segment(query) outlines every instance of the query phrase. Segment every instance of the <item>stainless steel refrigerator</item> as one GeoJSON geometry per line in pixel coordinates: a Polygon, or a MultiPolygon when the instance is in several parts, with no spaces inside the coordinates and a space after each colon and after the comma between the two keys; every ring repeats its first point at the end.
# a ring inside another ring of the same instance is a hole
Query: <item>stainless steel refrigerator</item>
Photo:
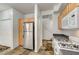
{"type": "Polygon", "coordinates": [[[32,22],[29,23],[25,22],[24,25],[24,35],[23,33],[24,38],[23,43],[24,41],[23,47],[25,48],[34,50],[34,23],[32,22]]]}

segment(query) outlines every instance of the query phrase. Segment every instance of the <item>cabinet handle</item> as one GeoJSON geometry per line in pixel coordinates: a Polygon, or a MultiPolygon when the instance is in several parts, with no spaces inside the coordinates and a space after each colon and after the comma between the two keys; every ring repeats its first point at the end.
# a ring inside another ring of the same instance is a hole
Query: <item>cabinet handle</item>
{"type": "Polygon", "coordinates": [[[72,17],[76,16],[74,15],[70,16],[72,17]]]}

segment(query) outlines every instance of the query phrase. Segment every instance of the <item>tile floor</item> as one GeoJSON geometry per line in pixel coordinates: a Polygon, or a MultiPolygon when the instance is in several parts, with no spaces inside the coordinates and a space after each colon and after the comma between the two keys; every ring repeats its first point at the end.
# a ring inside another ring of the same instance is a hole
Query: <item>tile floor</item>
{"type": "Polygon", "coordinates": [[[22,47],[18,47],[11,51],[5,54],[6,55],[53,55],[54,53],[52,46],[52,40],[43,40],[43,43],[41,44],[43,44],[37,53],[31,50],[25,49],[22,47]]]}
{"type": "Polygon", "coordinates": [[[10,48],[10,47],[5,46],[1,45],[0,46],[0,52],[2,52],[10,48]]]}

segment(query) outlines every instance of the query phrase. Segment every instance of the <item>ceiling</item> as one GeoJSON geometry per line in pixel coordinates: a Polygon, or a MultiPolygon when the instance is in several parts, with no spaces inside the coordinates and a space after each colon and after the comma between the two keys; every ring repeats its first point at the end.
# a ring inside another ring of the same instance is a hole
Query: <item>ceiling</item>
{"type": "Polygon", "coordinates": [[[20,12],[22,12],[24,14],[29,13],[33,13],[34,11],[34,4],[30,3],[8,3],[10,4],[6,4],[14,8],[20,12]]]}
{"type": "Polygon", "coordinates": [[[40,10],[40,11],[51,10],[53,9],[56,4],[59,4],[57,3],[40,3],[39,5],[38,3],[40,10]]]}
{"type": "MultiPolygon", "coordinates": [[[[4,5],[3,3],[3,7],[1,3],[0,5],[0,10],[6,9],[9,8],[8,5],[11,7],[12,7],[24,14],[29,13],[33,13],[34,11],[34,4],[32,3],[5,3],[4,5]],[[1,8],[1,6],[2,6],[2,7],[1,8]]],[[[52,10],[54,7],[54,6],[60,4],[58,3],[40,3],[38,4],[40,11],[52,10]]]]}

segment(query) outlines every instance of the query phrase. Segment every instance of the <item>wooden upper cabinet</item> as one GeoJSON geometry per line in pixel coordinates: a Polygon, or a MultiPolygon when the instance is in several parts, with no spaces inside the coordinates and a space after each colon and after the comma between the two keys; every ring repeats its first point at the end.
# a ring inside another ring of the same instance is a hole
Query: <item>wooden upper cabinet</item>
{"type": "Polygon", "coordinates": [[[68,13],[72,11],[72,10],[78,6],[78,4],[76,3],[70,3],[68,6],[68,10],[69,8],[68,13]]]}
{"type": "Polygon", "coordinates": [[[34,18],[27,18],[23,21],[26,22],[34,22],[34,18]]]}
{"type": "Polygon", "coordinates": [[[77,3],[69,3],[69,5],[68,3],[60,14],[59,13],[58,20],[58,29],[61,30],[62,28],[62,21],[63,17],[64,17],[75,8],[79,6],[79,4],[77,3]]]}
{"type": "Polygon", "coordinates": [[[18,20],[18,42],[19,46],[23,46],[23,20],[24,19],[20,18],[18,20]]]}
{"type": "Polygon", "coordinates": [[[58,16],[58,29],[61,29],[62,25],[61,21],[62,22],[61,20],[63,18],[60,16],[58,16]]]}

